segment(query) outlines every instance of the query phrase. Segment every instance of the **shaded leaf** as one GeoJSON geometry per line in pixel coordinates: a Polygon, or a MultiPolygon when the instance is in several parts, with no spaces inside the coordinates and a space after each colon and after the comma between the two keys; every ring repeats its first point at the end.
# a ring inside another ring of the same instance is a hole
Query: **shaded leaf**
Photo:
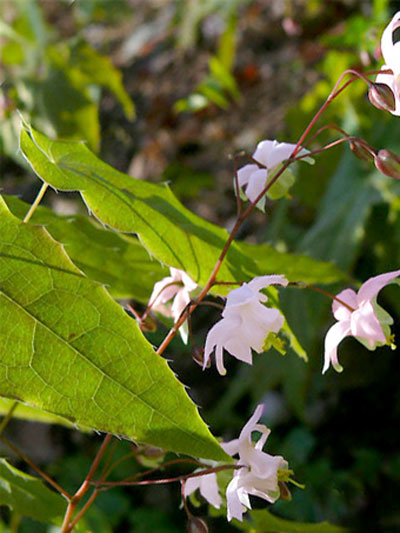
{"type": "MultiPolygon", "coordinates": [[[[66,216],[58,215],[51,210],[40,206],[35,212],[31,220],[35,223],[45,226],[48,232],[59,242],[63,244],[73,262],[90,278],[106,285],[113,296],[120,298],[131,298],[143,303],[147,303],[151,294],[155,282],[170,274],[168,269],[163,268],[158,261],[152,260],[148,253],[136,238],[103,229],[87,216],[77,215],[70,215],[66,216]]],[[[13,214],[22,220],[29,209],[29,205],[13,196],[4,196],[3,198],[13,214]]]]}
{"type": "Polygon", "coordinates": [[[264,510],[255,510],[248,513],[252,520],[240,522],[234,521],[236,527],[243,531],[248,531],[254,533],[343,533],[349,529],[338,526],[332,525],[327,522],[317,523],[319,524],[292,522],[278,517],[264,510]]]}
{"type": "Polygon", "coordinates": [[[95,84],[104,87],[111,91],[119,101],[123,108],[126,116],[131,120],[135,118],[135,110],[133,102],[126,91],[123,85],[121,72],[113,65],[108,57],[100,54],[93,48],[83,41],[72,47],[71,54],[70,67],[77,69],[84,80],[88,84],[95,84]]]}
{"type": "Polygon", "coordinates": [[[103,431],[119,434],[172,451],[221,460],[226,456],[199,416],[195,406],[169,368],[165,360],[157,355],[136,324],[110,297],[103,287],[85,277],[72,263],[61,246],[52,239],[44,228],[20,222],[8,210],[2,199],[0,205],[0,335],[2,350],[0,364],[0,396],[14,398],[86,426],[103,431]]]}
{"type": "Polygon", "coordinates": [[[342,269],[347,269],[352,265],[364,235],[363,229],[372,207],[380,198],[379,192],[373,186],[370,180],[366,179],[360,163],[350,152],[345,152],[335,173],[332,178],[320,204],[315,223],[299,243],[299,251],[311,253],[315,257],[333,261],[342,269]]]}
{"type": "MultiPolygon", "coordinates": [[[[76,427],[71,421],[53,414],[25,404],[18,402],[18,406],[13,413],[13,418],[16,418],[38,422],[63,425],[70,428],[76,427]]],[[[4,398],[0,398],[0,415],[6,416],[15,401],[4,398]]],[[[82,426],[78,429],[82,430],[82,426]]]]}
{"type": "Polygon", "coordinates": [[[23,516],[46,523],[54,523],[60,525],[67,506],[66,500],[61,496],[48,488],[42,481],[23,472],[10,465],[5,459],[0,458],[0,505],[5,505],[14,510],[23,516]]]}

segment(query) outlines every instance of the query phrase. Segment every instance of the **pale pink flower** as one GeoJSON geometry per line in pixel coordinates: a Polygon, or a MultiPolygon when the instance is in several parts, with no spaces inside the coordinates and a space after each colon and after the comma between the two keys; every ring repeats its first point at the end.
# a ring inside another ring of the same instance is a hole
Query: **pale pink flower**
{"type": "Polygon", "coordinates": [[[282,275],[271,275],[258,277],[236,289],[232,290],[228,295],[225,308],[222,314],[223,318],[212,327],[207,336],[205,345],[203,370],[207,365],[211,354],[215,348],[216,365],[219,373],[224,376],[226,372],[223,361],[223,349],[227,350],[231,355],[244,362],[252,365],[252,349],[258,353],[262,352],[267,337],[270,332],[278,333],[284,322],[284,318],[280,311],[274,308],[268,308],[261,303],[269,299],[259,291],[271,284],[288,285],[288,280],[282,275]]]}
{"type": "Polygon", "coordinates": [[[197,284],[183,271],[170,266],[170,275],[155,283],[149,302],[149,306],[154,310],[162,314],[167,317],[172,317],[176,323],[185,308],[190,303],[190,293],[197,288],[197,284]],[[165,305],[174,297],[172,305],[165,305]]]}
{"type": "Polygon", "coordinates": [[[400,41],[394,42],[395,32],[400,26],[400,11],[398,11],[383,32],[381,40],[381,49],[384,60],[386,64],[382,66],[382,70],[392,69],[392,74],[378,74],[376,78],[376,83],[382,83],[389,86],[394,93],[396,108],[391,113],[400,117],[400,41]]]}
{"type": "Polygon", "coordinates": [[[390,330],[389,325],[393,322],[391,318],[376,302],[377,295],[382,288],[400,275],[400,269],[392,272],[379,275],[369,279],[362,285],[357,293],[351,289],[346,289],[338,294],[332,305],[333,313],[338,322],[329,329],[325,338],[325,354],[324,365],[322,373],[325,373],[331,363],[338,372],[343,370],[338,360],[337,353],[337,346],[347,336],[353,336],[363,343],[370,349],[374,349],[379,345],[388,344],[390,339],[390,330]],[[337,300],[341,300],[345,305],[337,300]]]}
{"type": "Polygon", "coordinates": [[[238,439],[220,445],[231,456],[238,454],[239,458],[236,464],[243,467],[234,472],[233,478],[229,484],[226,492],[228,512],[228,520],[235,518],[241,521],[246,508],[251,509],[249,495],[257,496],[273,504],[279,498],[280,492],[278,484],[278,470],[288,470],[288,463],[280,456],[273,456],[261,451],[270,433],[269,429],[265,425],[257,424],[263,412],[264,406],[260,404],[242,430],[238,439]],[[255,444],[251,438],[254,430],[262,434],[255,444]]]}
{"type": "Polygon", "coordinates": [[[222,499],[220,495],[218,486],[217,477],[215,473],[210,473],[202,476],[192,477],[187,479],[185,483],[184,494],[185,499],[196,490],[199,489],[202,496],[212,505],[216,508],[219,509],[222,503],[222,499]]]}
{"type": "Polygon", "coordinates": [[[265,187],[267,183],[268,172],[275,168],[284,161],[290,158],[296,146],[295,144],[285,143],[279,143],[278,141],[264,140],[259,143],[252,157],[255,160],[266,168],[261,168],[256,164],[248,164],[238,170],[238,184],[240,188],[246,187],[245,192],[246,196],[251,202],[255,201],[265,187]]]}

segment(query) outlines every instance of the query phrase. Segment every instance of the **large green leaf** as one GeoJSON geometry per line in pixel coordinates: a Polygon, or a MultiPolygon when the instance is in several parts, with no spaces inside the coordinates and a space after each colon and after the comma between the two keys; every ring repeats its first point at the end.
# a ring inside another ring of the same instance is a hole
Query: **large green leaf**
{"type": "Polygon", "coordinates": [[[244,521],[241,523],[235,520],[235,525],[241,530],[253,533],[344,533],[348,529],[338,526],[332,525],[327,522],[318,523],[318,524],[294,522],[282,519],[264,510],[256,510],[250,512],[251,521],[244,521]]]}
{"type": "Polygon", "coordinates": [[[4,458],[0,458],[0,505],[5,505],[17,512],[23,516],[46,523],[54,523],[60,525],[67,506],[66,500],[61,496],[45,486],[42,481],[23,472],[10,465],[4,458]]]}
{"type": "MultiPolygon", "coordinates": [[[[63,244],[69,256],[78,267],[89,277],[106,285],[113,296],[120,298],[132,298],[143,303],[147,303],[151,294],[155,282],[169,274],[168,269],[162,267],[158,261],[152,260],[148,253],[136,238],[102,228],[89,217],[80,215],[74,215],[62,216],[45,207],[38,207],[31,220],[37,224],[44,225],[49,233],[59,242],[63,244]]],[[[2,196],[12,213],[22,220],[29,209],[29,205],[13,196],[2,196]]]]}
{"type": "Polygon", "coordinates": [[[167,362],[156,354],[134,321],[112,299],[101,285],[88,279],[74,266],[61,245],[54,241],[44,228],[23,223],[11,214],[1,198],[0,208],[0,395],[7,398],[15,398],[83,425],[103,431],[119,434],[169,450],[212,459],[223,459],[227,457],[199,416],[195,406],[169,368],[167,362]]]}
{"type": "MultiPolygon", "coordinates": [[[[208,222],[189,211],[179,202],[168,187],[134,179],[108,166],[91,153],[83,143],[53,141],[31,129],[21,131],[21,150],[40,178],[59,190],[80,192],[89,209],[101,222],[122,232],[137,233],[141,241],[148,251],[163,263],[184,270],[201,285],[205,284],[228,237],[228,232],[208,222]]],[[[286,274],[291,281],[330,282],[343,278],[343,274],[332,265],[289,254],[281,254],[269,245],[253,246],[235,241],[230,248],[218,275],[219,279],[226,281],[245,281],[252,277],[270,272],[286,274]]]]}
{"type": "MultiPolygon", "coordinates": [[[[51,424],[60,424],[73,429],[74,425],[71,421],[53,414],[22,403],[18,402],[17,407],[13,413],[13,418],[17,418],[37,422],[41,422],[51,424]]],[[[4,398],[0,398],[0,415],[6,416],[15,402],[16,401],[4,398]]]]}

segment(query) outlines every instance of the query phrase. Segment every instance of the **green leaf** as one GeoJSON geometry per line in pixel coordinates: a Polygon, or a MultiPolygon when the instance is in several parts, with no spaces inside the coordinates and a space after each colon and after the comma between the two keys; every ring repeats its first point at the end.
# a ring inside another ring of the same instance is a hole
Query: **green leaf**
{"type": "Polygon", "coordinates": [[[100,54],[85,42],[81,42],[72,48],[71,52],[70,67],[78,70],[81,76],[85,78],[85,83],[98,85],[108,89],[116,96],[122,106],[127,117],[132,120],[135,118],[135,110],[133,102],[126,91],[123,85],[121,72],[115,68],[108,57],[100,54]]]}
{"type": "MultiPolygon", "coordinates": [[[[70,428],[77,427],[71,421],[53,414],[27,405],[19,402],[18,403],[17,407],[13,413],[13,418],[16,418],[38,422],[63,425],[70,428]]],[[[6,416],[15,401],[4,398],[0,398],[0,415],[6,416]]]]}
{"type": "MultiPolygon", "coordinates": [[[[120,234],[104,229],[87,216],[77,215],[62,216],[45,207],[40,206],[36,210],[31,220],[37,224],[44,225],[53,238],[64,245],[69,256],[75,264],[79,268],[90,278],[106,285],[113,296],[120,298],[131,298],[143,303],[147,303],[151,294],[155,282],[170,274],[168,269],[162,267],[158,261],[152,260],[148,253],[136,238],[120,234]]],[[[29,205],[13,196],[3,196],[4,200],[12,213],[22,220],[28,211],[29,205]]]]}
{"type": "Polygon", "coordinates": [[[5,505],[14,510],[23,516],[46,523],[52,523],[60,525],[67,506],[66,500],[61,496],[48,488],[42,481],[23,472],[10,465],[4,458],[0,458],[0,505],[5,505]]]}
{"type": "Polygon", "coordinates": [[[217,460],[227,457],[200,417],[194,405],[164,359],[157,355],[136,324],[108,294],[103,287],[87,278],[73,264],[60,244],[56,243],[44,228],[23,223],[11,214],[1,198],[0,205],[0,343],[2,348],[0,370],[0,396],[14,398],[68,419],[76,423],[103,431],[122,435],[169,450],[217,460]]]}
{"type": "MultiPolygon", "coordinates": [[[[134,179],[113,169],[94,156],[83,143],[53,141],[32,129],[21,131],[21,150],[37,175],[58,190],[69,191],[79,190],[88,208],[101,222],[122,232],[137,233],[141,242],[153,256],[163,263],[184,270],[200,285],[205,284],[228,238],[228,232],[198,217],[183,206],[176,198],[168,187],[134,179]]],[[[255,276],[273,272],[285,274],[291,281],[305,281],[309,283],[330,282],[343,279],[344,274],[334,266],[305,257],[279,253],[270,245],[250,245],[245,243],[233,242],[221,267],[217,278],[224,281],[245,281],[255,276]]],[[[223,289],[219,286],[214,292],[222,293],[223,289]]]]}
{"type": "Polygon", "coordinates": [[[333,261],[342,269],[348,269],[355,259],[364,235],[364,226],[374,204],[380,200],[380,194],[373,186],[371,176],[366,177],[365,172],[359,161],[349,152],[345,152],[335,173],[331,179],[328,187],[320,204],[316,220],[314,224],[299,243],[299,251],[308,252],[318,258],[333,261]]]}
{"type": "Polygon", "coordinates": [[[36,107],[35,111],[38,116],[45,117],[53,130],[59,137],[78,140],[85,139],[93,150],[98,150],[100,142],[100,130],[97,105],[91,97],[89,90],[71,77],[69,70],[65,68],[50,68],[45,80],[39,82],[35,81],[27,83],[27,90],[31,92],[36,107]]]}
{"type": "Polygon", "coordinates": [[[302,281],[310,284],[315,283],[328,284],[347,279],[347,275],[332,263],[314,259],[305,255],[279,251],[271,245],[266,243],[257,245],[241,242],[237,244],[241,252],[254,260],[255,264],[254,275],[261,275],[283,273],[289,281],[302,281]]]}
{"type": "Polygon", "coordinates": [[[242,522],[234,521],[235,526],[244,531],[248,531],[252,533],[343,533],[349,529],[338,526],[332,525],[327,522],[317,523],[319,524],[292,522],[278,517],[264,510],[254,510],[249,513],[251,520],[242,522]]]}

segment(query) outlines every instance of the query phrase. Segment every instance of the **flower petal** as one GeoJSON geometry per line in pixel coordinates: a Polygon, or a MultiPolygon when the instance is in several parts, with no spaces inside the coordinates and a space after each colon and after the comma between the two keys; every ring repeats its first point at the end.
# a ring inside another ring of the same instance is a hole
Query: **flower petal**
{"type": "Polygon", "coordinates": [[[274,141],[268,140],[263,141],[259,142],[255,151],[253,154],[253,158],[261,164],[268,168],[268,162],[271,153],[279,143],[275,139],[274,141]]]}
{"type": "MultiPolygon", "coordinates": [[[[354,290],[350,289],[345,289],[336,295],[336,299],[337,298],[349,306],[353,309],[356,309],[358,306],[357,296],[354,290]]],[[[345,306],[340,303],[335,299],[332,304],[332,311],[335,318],[340,321],[347,320],[350,318],[352,311],[345,306]]]]}
{"type": "Polygon", "coordinates": [[[212,505],[216,508],[219,509],[222,503],[222,499],[219,493],[219,490],[216,473],[211,473],[200,477],[200,492],[203,497],[212,505]]]}
{"type": "Polygon", "coordinates": [[[293,152],[296,147],[296,144],[286,143],[278,143],[269,154],[267,168],[271,169],[282,163],[284,161],[290,158],[293,152]]]}
{"type": "Polygon", "coordinates": [[[259,170],[259,169],[258,165],[254,164],[248,164],[238,170],[237,174],[239,187],[243,187],[248,184],[250,177],[255,171],[259,170]]]}
{"type": "Polygon", "coordinates": [[[185,482],[184,491],[184,497],[186,498],[192,494],[196,490],[200,487],[200,477],[190,477],[192,478],[188,478],[185,482]]]}
{"type": "Polygon", "coordinates": [[[225,443],[220,443],[221,446],[225,452],[232,456],[237,454],[239,451],[239,439],[234,439],[225,443]]]}
{"type": "Polygon", "coordinates": [[[244,520],[243,519],[243,514],[244,510],[238,494],[239,488],[239,483],[240,479],[236,471],[234,476],[230,482],[227,487],[226,493],[227,505],[227,518],[229,522],[234,518],[240,521],[244,520]]]}
{"type": "Polygon", "coordinates": [[[258,197],[262,192],[266,185],[268,173],[267,169],[259,169],[254,172],[250,176],[248,184],[246,188],[245,193],[248,198],[252,203],[255,202],[258,197]]]}
{"type": "Polygon", "coordinates": [[[323,375],[329,367],[331,362],[336,371],[341,372],[342,368],[338,361],[337,354],[337,347],[342,340],[351,333],[350,321],[340,321],[333,325],[328,331],[325,338],[325,345],[324,366],[322,371],[323,375]]]}
{"type": "Polygon", "coordinates": [[[385,29],[382,35],[381,42],[381,49],[385,62],[393,72],[395,75],[400,72],[399,56],[400,50],[400,42],[393,43],[393,34],[395,30],[399,27],[400,17],[400,11],[398,11],[393,17],[389,24],[385,29]]]}
{"type": "Polygon", "coordinates": [[[372,300],[384,286],[400,275],[400,270],[385,273],[371,278],[364,283],[361,287],[358,292],[357,298],[359,303],[360,304],[368,300],[372,300]]]}
{"type": "Polygon", "coordinates": [[[247,284],[251,289],[255,291],[259,291],[264,288],[270,285],[281,285],[285,287],[289,284],[288,280],[282,275],[270,275],[266,276],[260,276],[256,277],[247,284]]]}
{"type": "Polygon", "coordinates": [[[369,301],[361,305],[351,316],[351,332],[354,336],[363,338],[369,341],[369,344],[372,348],[376,342],[386,343],[386,338],[379,321],[375,313],[372,303],[369,301]]]}
{"type": "Polygon", "coordinates": [[[188,291],[181,286],[174,299],[171,309],[173,317],[175,322],[177,322],[180,316],[190,301],[190,296],[188,291]]]}

